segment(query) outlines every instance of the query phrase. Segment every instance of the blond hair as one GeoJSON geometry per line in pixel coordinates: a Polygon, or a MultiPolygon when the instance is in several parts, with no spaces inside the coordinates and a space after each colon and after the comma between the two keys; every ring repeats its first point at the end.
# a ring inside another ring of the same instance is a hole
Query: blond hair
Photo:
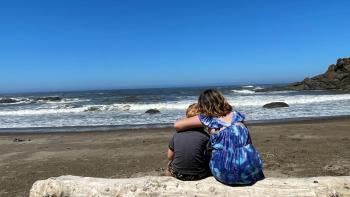
{"type": "Polygon", "coordinates": [[[189,118],[195,116],[199,114],[198,109],[198,104],[196,103],[191,104],[187,109],[186,112],[186,117],[189,118]]]}

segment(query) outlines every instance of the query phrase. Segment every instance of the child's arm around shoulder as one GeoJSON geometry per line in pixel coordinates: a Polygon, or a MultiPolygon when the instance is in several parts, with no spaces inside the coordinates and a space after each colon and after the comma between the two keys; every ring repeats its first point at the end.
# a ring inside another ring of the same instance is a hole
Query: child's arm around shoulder
{"type": "Polygon", "coordinates": [[[200,121],[198,116],[193,116],[195,117],[185,118],[181,119],[175,122],[174,125],[175,130],[179,132],[179,131],[183,131],[194,128],[202,127],[202,125],[201,121],[200,121]]]}

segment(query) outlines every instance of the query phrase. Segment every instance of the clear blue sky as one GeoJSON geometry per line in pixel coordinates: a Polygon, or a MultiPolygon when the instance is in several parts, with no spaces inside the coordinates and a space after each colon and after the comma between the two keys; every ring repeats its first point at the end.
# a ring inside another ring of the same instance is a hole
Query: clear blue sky
{"type": "Polygon", "coordinates": [[[330,64],[335,62],[338,57],[350,57],[350,0],[338,0],[251,0],[247,1],[223,0],[218,1],[190,0],[94,0],[22,0],[2,0],[0,4],[0,92],[94,89],[205,85],[209,84],[266,83],[291,82],[324,72],[330,64]]]}

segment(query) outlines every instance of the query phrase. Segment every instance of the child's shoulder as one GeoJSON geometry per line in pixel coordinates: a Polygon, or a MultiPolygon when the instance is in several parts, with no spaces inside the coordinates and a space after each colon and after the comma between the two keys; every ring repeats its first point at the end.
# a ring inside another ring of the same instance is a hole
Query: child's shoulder
{"type": "Polygon", "coordinates": [[[235,110],[234,112],[233,110],[233,116],[232,121],[233,119],[233,123],[240,122],[244,122],[245,120],[245,116],[244,114],[240,112],[235,110]]]}

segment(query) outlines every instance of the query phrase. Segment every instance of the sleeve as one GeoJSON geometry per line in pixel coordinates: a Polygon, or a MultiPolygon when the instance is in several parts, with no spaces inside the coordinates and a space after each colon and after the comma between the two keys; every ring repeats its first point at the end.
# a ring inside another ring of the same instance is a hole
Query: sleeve
{"type": "Polygon", "coordinates": [[[199,119],[202,124],[203,125],[209,128],[216,129],[218,129],[222,127],[222,125],[215,119],[211,117],[208,117],[204,115],[201,114],[199,115],[198,116],[199,119]]]}
{"type": "Polygon", "coordinates": [[[243,122],[245,119],[245,115],[237,111],[235,111],[234,114],[233,123],[239,122],[243,122]]]}
{"type": "Polygon", "coordinates": [[[173,136],[170,141],[169,144],[168,148],[173,151],[174,151],[174,136],[173,136]]]}

